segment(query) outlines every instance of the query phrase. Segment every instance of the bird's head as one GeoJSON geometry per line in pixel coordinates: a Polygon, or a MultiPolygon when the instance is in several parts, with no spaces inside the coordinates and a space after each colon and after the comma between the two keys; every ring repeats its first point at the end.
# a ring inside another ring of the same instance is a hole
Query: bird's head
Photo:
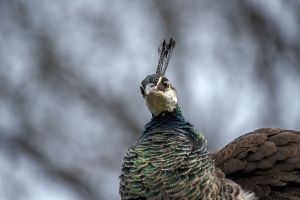
{"type": "Polygon", "coordinates": [[[142,82],[140,88],[142,94],[145,100],[147,106],[150,112],[154,114],[156,116],[165,111],[167,111],[172,112],[176,106],[177,104],[177,95],[176,89],[171,86],[171,84],[168,79],[164,76],[159,76],[155,74],[146,77],[142,82]]]}
{"type": "Polygon", "coordinates": [[[170,43],[163,42],[159,49],[160,54],[158,66],[156,73],[157,74],[149,75],[141,82],[140,89],[142,94],[145,100],[147,106],[150,112],[156,116],[160,114],[165,111],[172,112],[175,108],[177,104],[177,94],[176,89],[172,87],[170,82],[164,75],[170,59],[173,49],[175,46],[175,42],[171,37],[170,43]]]}

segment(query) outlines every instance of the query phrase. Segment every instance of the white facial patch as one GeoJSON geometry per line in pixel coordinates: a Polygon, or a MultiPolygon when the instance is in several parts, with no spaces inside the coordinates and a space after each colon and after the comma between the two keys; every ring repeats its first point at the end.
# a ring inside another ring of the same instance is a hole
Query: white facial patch
{"type": "Polygon", "coordinates": [[[162,79],[162,77],[160,77],[157,83],[156,87],[157,89],[157,86],[161,83],[162,79]]]}

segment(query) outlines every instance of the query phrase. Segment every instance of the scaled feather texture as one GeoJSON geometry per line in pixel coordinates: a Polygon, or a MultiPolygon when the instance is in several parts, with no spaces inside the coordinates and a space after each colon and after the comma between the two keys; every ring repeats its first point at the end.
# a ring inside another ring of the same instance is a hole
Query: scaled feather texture
{"type": "MultiPolygon", "coordinates": [[[[145,128],[137,142],[125,152],[125,156],[121,171],[119,191],[122,199],[142,200],[146,199],[157,200],[169,200],[173,199],[184,200],[203,200],[207,199],[216,200],[252,200],[256,199],[269,200],[273,199],[282,200],[300,200],[300,132],[275,128],[264,128],[242,135],[217,152],[211,153],[205,149],[206,141],[201,133],[193,128],[191,124],[185,120],[177,103],[176,96],[176,105],[173,110],[167,109],[158,114],[152,113],[152,118],[145,128]]],[[[141,91],[148,107],[159,106],[156,104],[149,104],[149,96],[156,97],[156,100],[166,98],[167,94],[178,94],[164,75],[166,70],[176,41],[171,39],[169,43],[164,42],[159,49],[160,54],[158,67],[155,74],[147,76],[142,82],[141,91]]]]}

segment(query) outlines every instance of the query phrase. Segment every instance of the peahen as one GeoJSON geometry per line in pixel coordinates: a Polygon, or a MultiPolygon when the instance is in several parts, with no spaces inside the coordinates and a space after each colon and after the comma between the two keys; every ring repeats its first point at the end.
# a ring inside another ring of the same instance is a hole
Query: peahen
{"type": "Polygon", "coordinates": [[[171,39],[169,43],[163,42],[159,49],[160,55],[156,74],[147,76],[139,86],[148,108],[152,114],[152,120],[146,124],[145,129],[136,143],[125,152],[125,156],[121,171],[119,191],[122,199],[159,199],[163,200],[174,199],[182,200],[187,199],[197,199],[227,200],[232,199],[241,200],[264,199],[300,199],[300,132],[275,128],[265,128],[254,131],[241,136],[230,143],[222,149],[214,153],[208,152],[205,148],[206,141],[201,133],[195,129],[183,116],[177,102],[176,90],[164,75],[176,42],[171,39]]]}

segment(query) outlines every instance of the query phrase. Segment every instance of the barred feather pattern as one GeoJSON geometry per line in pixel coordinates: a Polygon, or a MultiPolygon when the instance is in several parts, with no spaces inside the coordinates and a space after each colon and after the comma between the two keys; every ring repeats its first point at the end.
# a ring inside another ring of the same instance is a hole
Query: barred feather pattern
{"type": "Polygon", "coordinates": [[[262,128],[243,135],[233,141],[220,150],[212,154],[212,158],[215,162],[216,167],[220,168],[226,175],[226,177],[241,185],[241,187],[249,191],[253,191],[258,198],[262,200],[270,200],[274,199],[281,200],[300,200],[300,132],[296,131],[276,128],[262,128]]]}
{"type": "Polygon", "coordinates": [[[238,199],[238,196],[243,192],[240,186],[232,181],[225,178],[225,174],[220,170],[215,168],[209,152],[204,147],[206,142],[202,134],[194,129],[192,125],[184,119],[178,106],[177,106],[174,112],[167,112],[155,117],[146,125],[141,137],[136,143],[125,152],[125,156],[120,178],[120,194],[122,199],[147,199],[156,200],[179,199],[206,199],[217,200],[238,199]]]}

